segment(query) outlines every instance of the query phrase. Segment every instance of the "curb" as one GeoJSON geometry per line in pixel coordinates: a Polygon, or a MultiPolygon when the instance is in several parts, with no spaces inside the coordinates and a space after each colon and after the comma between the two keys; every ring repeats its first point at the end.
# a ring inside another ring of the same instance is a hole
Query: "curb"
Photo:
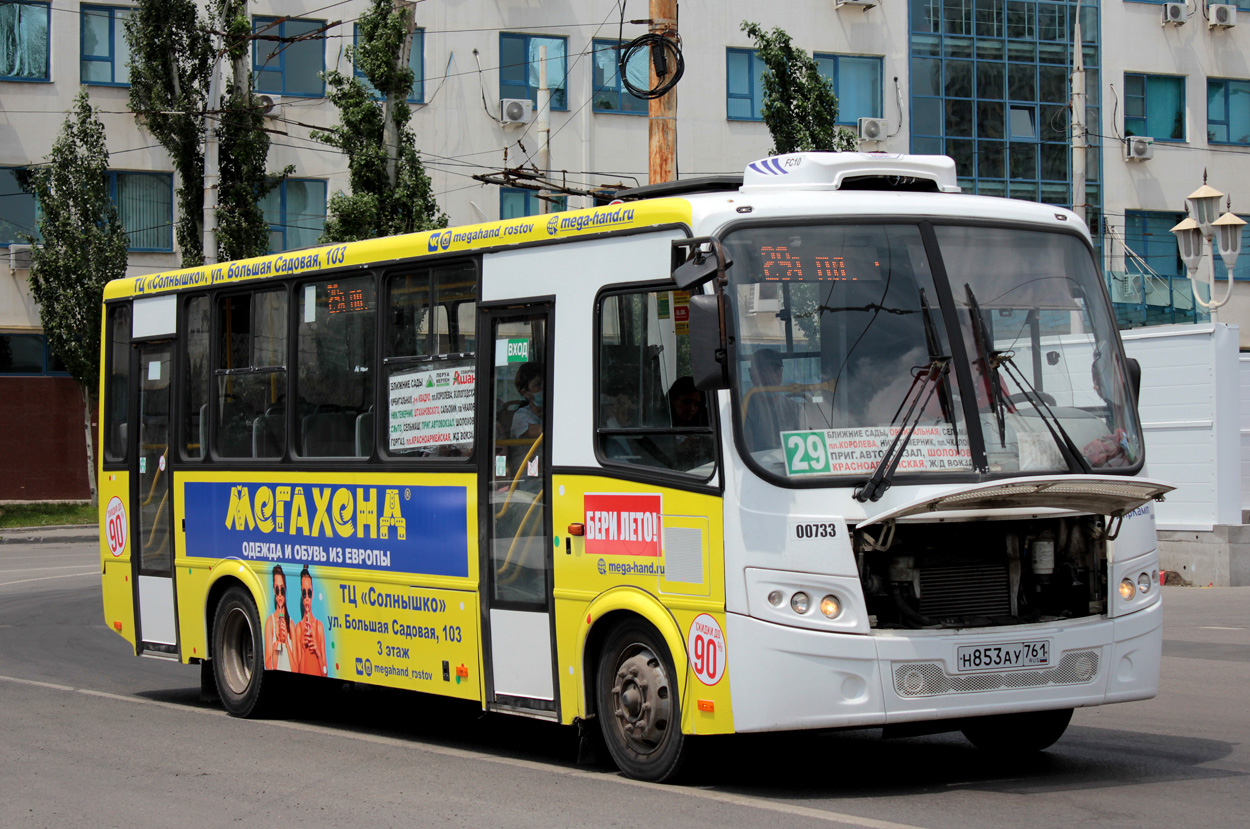
{"type": "Polygon", "coordinates": [[[91,534],[69,535],[55,535],[51,536],[39,535],[14,535],[10,534],[0,535],[0,545],[11,544],[41,544],[98,542],[99,538],[98,533],[91,534]]]}

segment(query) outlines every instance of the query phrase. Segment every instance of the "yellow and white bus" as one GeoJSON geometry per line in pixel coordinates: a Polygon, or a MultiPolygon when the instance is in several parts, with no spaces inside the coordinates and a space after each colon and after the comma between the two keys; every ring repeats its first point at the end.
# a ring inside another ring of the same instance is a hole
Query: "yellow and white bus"
{"type": "Polygon", "coordinates": [[[1170,487],[1139,477],[1145,460],[1132,361],[1126,360],[1084,222],[1053,206],[959,194],[950,158],[875,154],[793,154],[750,163],[739,183],[689,181],[643,188],[603,207],[325,247],[112,282],[105,291],[101,442],[101,556],[105,621],[142,655],[202,664],[230,714],[247,717],[283,706],[274,672],[287,671],[464,698],[491,710],[572,724],[597,721],[613,759],[628,776],[659,781],[674,775],[696,734],[875,726],[897,734],[961,730],[978,746],[1037,751],[1059,739],[1075,707],[1147,698],[1157,693],[1162,620],[1152,502],[1170,487]]]}

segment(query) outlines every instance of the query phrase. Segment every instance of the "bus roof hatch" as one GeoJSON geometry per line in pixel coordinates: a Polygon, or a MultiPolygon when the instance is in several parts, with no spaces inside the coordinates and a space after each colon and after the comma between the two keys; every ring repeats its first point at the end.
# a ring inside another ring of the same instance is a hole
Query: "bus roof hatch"
{"type": "Polygon", "coordinates": [[[846,152],[803,152],[770,157],[748,164],[744,172],[742,192],[758,192],[774,190],[848,190],[923,191],[949,193],[959,193],[954,160],[947,156],[846,152]]]}

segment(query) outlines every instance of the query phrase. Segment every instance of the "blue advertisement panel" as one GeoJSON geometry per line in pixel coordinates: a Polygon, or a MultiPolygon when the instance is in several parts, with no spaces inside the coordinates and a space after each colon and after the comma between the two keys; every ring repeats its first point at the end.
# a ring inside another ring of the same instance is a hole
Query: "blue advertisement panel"
{"type": "Polygon", "coordinates": [[[338,566],[372,570],[461,577],[468,576],[467,495],[463,486],[407,486],[397,487],[279,483],[187,482],[184,494],[187,554],[194,557],[233,558],[278,564],[338,566]]]}

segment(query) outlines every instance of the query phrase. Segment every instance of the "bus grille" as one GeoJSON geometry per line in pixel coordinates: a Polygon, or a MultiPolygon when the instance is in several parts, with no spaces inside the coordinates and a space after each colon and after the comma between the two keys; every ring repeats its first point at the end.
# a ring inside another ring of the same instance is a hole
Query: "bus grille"
{"type": "Polygon", "coordinates": [[[925,616],[937,619],[974,616],[1004,616],[1010,614],[1010,594],[1007,567],[1005,563],[971,563],[921,567],[920,572],[920,612],[925,616]]]}
{"type": "Polygon", "coordinates": [[[1065,654],[1056,666],[1050,668],[967,674],[948,674],[940,662],[917,662],[895,663],[893,670],[895,689],[900,697],[915,697],[969,693],[1059,685],[1085,684],[1097,678],[1100,660],[1098,650],[1088,650],[1065,654]]]}

